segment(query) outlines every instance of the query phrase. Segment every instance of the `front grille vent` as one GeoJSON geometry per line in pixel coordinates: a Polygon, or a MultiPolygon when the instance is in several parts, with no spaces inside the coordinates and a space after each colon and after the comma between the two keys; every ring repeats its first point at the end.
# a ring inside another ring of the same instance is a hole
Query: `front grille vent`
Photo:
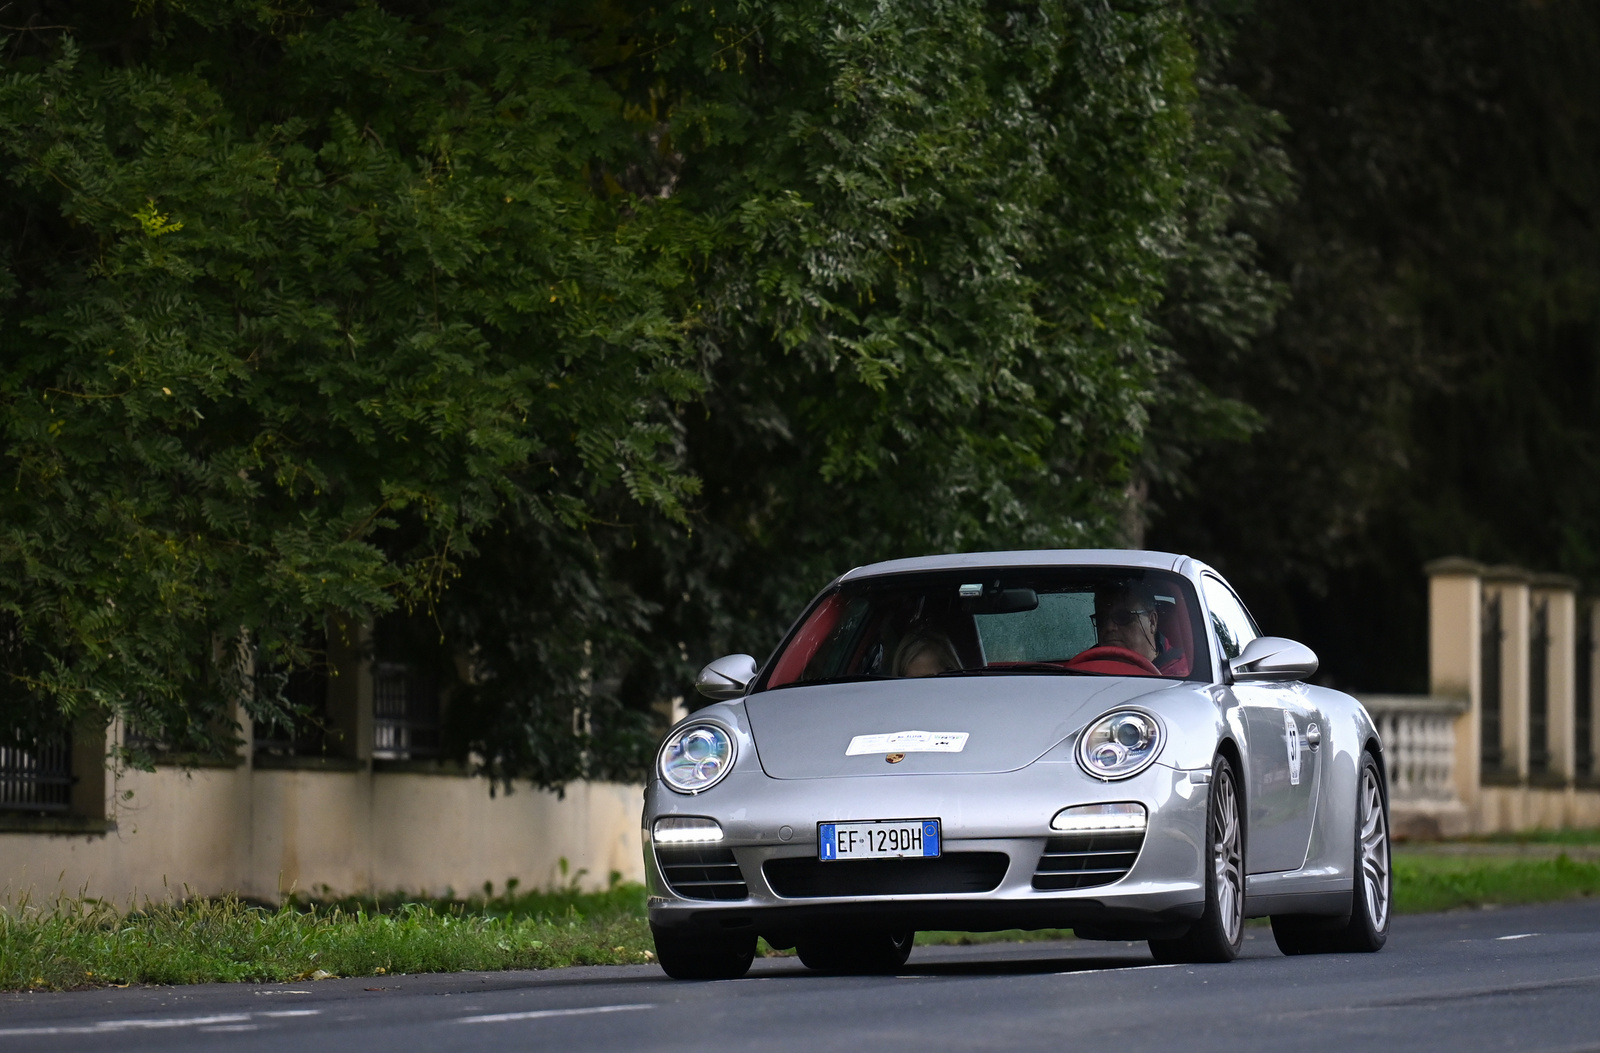
{"type": "Polygon", "coordinates": [[[763,866],[764,875],[775,894],[787,898],[806,898],[893,895],[977,893],[992,891],[1003,879],[1010,863],[1005,853],[957,852],[930,859],[908,858],[822,862],[814,857],[793,857],[768,860],[763,866]]]}
{"type": "Polygon", "coordinates": [[[656,853],[664,878],[674,893],[685,898],[708,900],[742,900],[748,898],[748,888],[731,849],[702,847],[674,846],[656,848],[656,853]]]}
{"type": "Polygon", "coordinates": [[[1032,881],[1033,888],[1042,891],[1055,891],[1093,887],[1112,883],[1126,875],[1136,860],[1144,839],[1144,831],[1126,832],[1120,831],[1055,837],[1048,840],[1032,881]]]}

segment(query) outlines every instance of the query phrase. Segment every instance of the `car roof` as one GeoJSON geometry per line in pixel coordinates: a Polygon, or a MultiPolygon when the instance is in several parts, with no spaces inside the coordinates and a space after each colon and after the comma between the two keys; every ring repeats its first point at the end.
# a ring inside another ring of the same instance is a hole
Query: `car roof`
{"type": "Polygon", "coordinates": [[[942,554],[891,560],[856,568],[841,576],[839,582],[871,577],[929,571],[988,568],[1094,566],[1132,567],[1189,573],[1194,563],[1188,556],[1157,551],[1122,549],[1050,549],[942,554]]]}

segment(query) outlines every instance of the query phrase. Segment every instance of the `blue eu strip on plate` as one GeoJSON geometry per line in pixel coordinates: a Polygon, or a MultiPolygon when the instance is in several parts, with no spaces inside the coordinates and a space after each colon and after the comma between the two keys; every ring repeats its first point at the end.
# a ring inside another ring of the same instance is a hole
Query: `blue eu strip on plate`
{"type": "Polygon", "coordinates": [[[819,835],[819,859],[826,861],[837,860],[838,856],[836,840],[836,824],[830,823],[820,824],[819,835]]]}

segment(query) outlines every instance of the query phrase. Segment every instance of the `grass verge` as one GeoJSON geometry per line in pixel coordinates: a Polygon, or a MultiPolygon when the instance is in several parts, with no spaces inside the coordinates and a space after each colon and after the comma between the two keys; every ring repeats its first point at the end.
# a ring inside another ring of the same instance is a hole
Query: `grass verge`
{"type": "MultiPolygon", "coordinates": [[[[615,882],[608,892],[586,893],[573,889],[519,894],[515,888],[469,900],[409,901],[397,896],[362,901],[296,902],[274,909],[230,899],[154,904],[127,913],[99,901],[65,898],[43,907],[25,904],[8,913],[0,909],[0,990],[43,990],[138,983],[263,982],[430,972],[493,970],[599,964],[636,964],[653,961],[653,946],[644,914],[644,889],[615,882]]],[[[1395,909],[1404,913],[1551,901],[1600,893],[1600,863],[1571,860],[1426,854],[1398,848],[1394,855],[1395,909]]],[[[1011,931],[993,933],[919,932],[918,945],[969,944],[1065,938],[1071,930],[1011,931]]]]}
{"type": "Polygon", "coordinates": [[[1485,835],[1462,839],[1471,842],[1489,844],[1545,844],[1568,845],[1600,845],[1600,829],[1563,829],[1561,830],[1533,830],[1511,833],[1485,835]]]}
{"type": "Polygon", "coordinates": [[[1600,893],[1600,863],[1576,861],[1563,854],[1552,859],[1510,857],[1456,856],[1411,853],[1396,849],[1393,859],[1395,909],[1402,913],[1430,912],[1461,908],[1548,902],[1600,893]]]}
{"type": "Polygon", "coordinates": [[[653,948],[643,910],[643,889],[620,885],[602,894],[567,892],[461,903],[293,904],[268,909],[231,899],[154,904],[126,913],[97,901],[62,899],[42,908],[25,904],[10,913],[0,911],[0,990],[53,989],[137,983],[177,984],[216,981],[286,981],[405,973],[543,968],[591,964],[637,964],[653,960],[653,948]]]}

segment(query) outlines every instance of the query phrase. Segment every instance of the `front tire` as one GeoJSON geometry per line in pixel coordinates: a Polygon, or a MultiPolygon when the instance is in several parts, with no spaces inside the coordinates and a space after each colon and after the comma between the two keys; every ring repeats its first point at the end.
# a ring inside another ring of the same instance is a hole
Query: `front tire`
{"type": "Polygon", "coordinates": [[[796,951],[803,964],[811,970],[863,975],[891,973],[903,966],[908,959],[913,946],[915,933],[908,930],[899,932],[882,932],[859,934],[828,934],[809,936],[797,940],[796,951]]]}
{"type": "Polygon", "coordinates": [[[753,960],[756,943],[755,934],[735,935],[688,930],[662,929],[651,923],[658,962],[669,977],[682,980],[706,980],[735,979],[745,975],[753,960]]]}
{"type": "Polygon", "coordinates": [[[1274,938],[1284,955],[1349,952],[1366,953],[1379,951],[1386,943],[1392,907],[1392,885],[1387,803],[1383,777],[1376,757],[1364,752],[1359,772],[1354,843],[1354,885],[1350,916],[1348,920],[1302,916],[1272,916],[1274,938]]]}
{"type": "Polygon", "coordinates": [[[1245,882],[1243,859],[1244,842],[1242,820],[1236,777],[1231,764],[1225,756],[1218,755],[1213,766],[1207,824],[1207,844],[1210,848],[1206,880],[1205,911],[1184,936],[1176,939],[1148,941],[1151,952],[1160,963],[1229,962],[1238,956],[1242,944],[1245,882]]]}

